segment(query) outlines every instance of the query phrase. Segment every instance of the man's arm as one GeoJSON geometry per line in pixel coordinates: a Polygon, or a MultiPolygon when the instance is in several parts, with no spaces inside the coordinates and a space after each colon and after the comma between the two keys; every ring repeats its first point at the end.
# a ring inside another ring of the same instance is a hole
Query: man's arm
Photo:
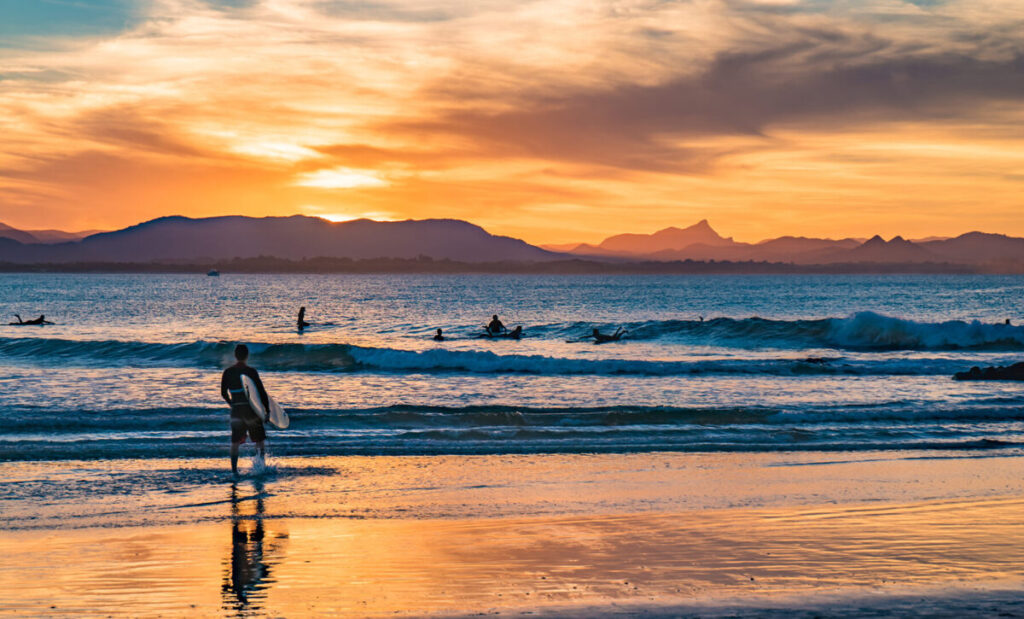
{"type": "Polygon", "coordinates": [[[230,405],[231,401],[227,386],[227,378],[228,370],[226,370],[222,373],[221,386],[221,394],[223,399],[230,405]]]}

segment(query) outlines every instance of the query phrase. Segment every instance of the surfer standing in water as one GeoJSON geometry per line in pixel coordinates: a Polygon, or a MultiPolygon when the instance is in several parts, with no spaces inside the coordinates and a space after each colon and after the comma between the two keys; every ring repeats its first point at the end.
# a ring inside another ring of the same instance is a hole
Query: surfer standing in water
{"type": "Polygon", "coordinates": [[[269,410],[269,397],[256,370],[246,364],[249,354],[248,346],[240,344],[235,347],[234,354],[237,362],[223,371],[221,383],[221,395],[231,407],[230,423],[231,427],[231,465],[233,474],[238,475],[237,464],[240,445],[248,438],[253,442],[260,460],[264,458],[266,433],[262,421],[250,405],[242,381],[242,376],[248,376],[255,383],[265,410],[269,410]]]}

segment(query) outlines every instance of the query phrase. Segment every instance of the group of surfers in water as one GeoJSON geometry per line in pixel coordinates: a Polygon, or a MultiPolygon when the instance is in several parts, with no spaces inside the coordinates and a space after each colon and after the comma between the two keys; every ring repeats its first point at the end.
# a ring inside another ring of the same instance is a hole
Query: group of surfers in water
{"type": "MultiPolygon", "coordinates": [[[[504,338],[517,340],[521,338],[523,334],[523,328],[520,324],[510,331],[502,322],[497,315],[493,315],[491,321],[483,328],[484,332],[478,335],[479,338],[487,338],[491,339],[504,338]]],[[[599,329],[594,328],[592,334],[580,339],[586,339],[593,338],[595,343],[604,343],[608,342],[619,341],[626,332],[623,328],[619,327],[613,334],[602,334],[599,329]]],[[[434,341],[445,341],[446,339],[441,328],[437,328],[433,338],[434,341]]]]}
{"type": "MultiPolygon", "coordinates": [[[[479,334],[479,338],[519,340],[523,335],[523,329],[521,325],[509,330],[495,313],[487,325],[483,327],[483,333],[479,334]]],[[[613,334],[602,334],[599,329],[594,328],[592,334],[580,339],[588,339],[592,338],[595,343],[602,343],[619,341],[626,332],[623,328],[619,327],[613,334]]],[[[306,328],[313,325],[305,320],[306,308],[303,306],[299,308],[297,319],[297,328],[300,333],[306,328]]],[[[438,327],[431,339],[439,342],[447,340],[442,329],[438,327]]]]}

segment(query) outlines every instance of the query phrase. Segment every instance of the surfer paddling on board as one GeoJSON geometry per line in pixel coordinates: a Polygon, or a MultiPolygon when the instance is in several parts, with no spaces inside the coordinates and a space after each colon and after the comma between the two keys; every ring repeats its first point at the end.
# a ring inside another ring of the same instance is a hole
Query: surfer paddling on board
{"type": "Polygon", "coordinates": [[[603,334],[596,328],[593,329],[592,336],[596,344],[618,341],[620,340],[625,331],[621,326],[612,334],[603,334]]]}
{"type": "Polygon", "coordinates": [[[9,325],[51,325],[55,323],[45,320],[45,315],[40,315],[38,318],[26,321],[23,321],[19,314],[14,314],[18,322],[9,323],[9,325]]]}
{"type": "Polygon", "coordinates": [[[248,376],[257,387],[264,410],[268,410],[270,399],[256,370],[246,364],[249,354],[248,346],[240,344],[235,347],[234,354],[237,362],[223,371],[221,385],[221,395],[231,407],[231,449],[230,453],[232,472],[237,475],[237,464],[240,445],[248,438],[254,443],[258,456],[262,459],[265,453],[266,432],[262,421],[249,403],[243,383],[242,376],[248,376]]]}

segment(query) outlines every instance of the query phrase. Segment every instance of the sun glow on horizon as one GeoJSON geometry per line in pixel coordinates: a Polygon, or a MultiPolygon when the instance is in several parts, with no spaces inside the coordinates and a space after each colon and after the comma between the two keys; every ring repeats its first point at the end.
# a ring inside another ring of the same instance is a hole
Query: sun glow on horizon
{"type": "Polygon", "coordinates": [[[301,209],[304,214],[336,223],[365,219],[382,222],[398,221],[402,218],[395,218],[392,213],[373,211],[347,211],[339,208],[308,205],[301,209]]]}

